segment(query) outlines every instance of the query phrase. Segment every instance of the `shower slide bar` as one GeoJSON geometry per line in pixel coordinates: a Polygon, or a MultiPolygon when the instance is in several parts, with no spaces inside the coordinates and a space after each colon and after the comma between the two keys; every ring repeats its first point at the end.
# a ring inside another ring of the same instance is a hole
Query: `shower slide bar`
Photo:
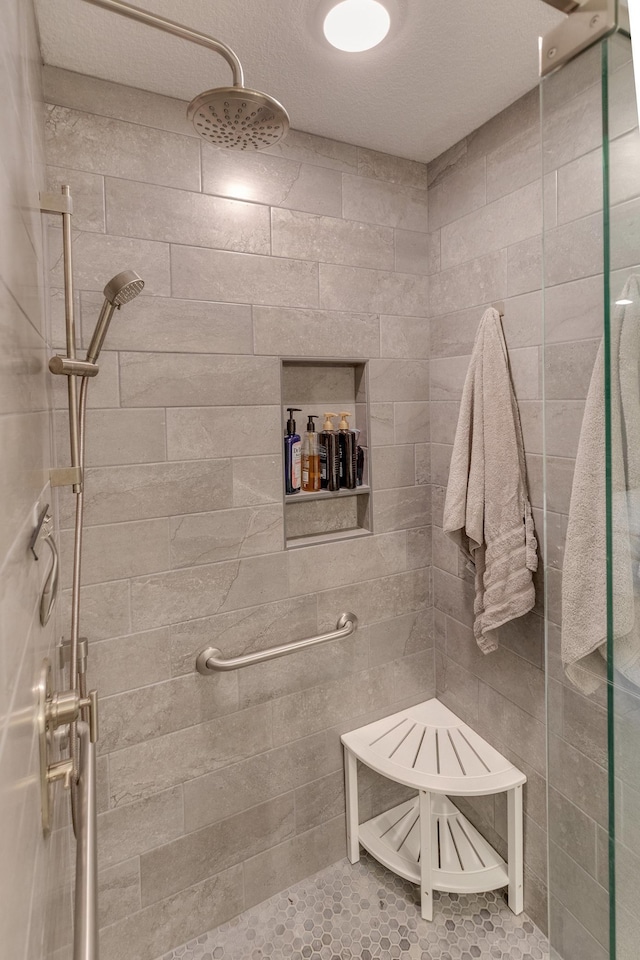
{"type": "Polygon", "coordinates": [[[211,647],[204,648],[197,656],[196,665],[198,672],[205,676],[220,671],[228,671],[273,660],[287,655],[294,652],[327,642],[345,638],[351,635],[358,629],[358,619],[356,615],[350,612],[344,612],[338,620],[336,630],[331,632],[289,643],[233,658],[225,659],[219,649],[211,647]]]}

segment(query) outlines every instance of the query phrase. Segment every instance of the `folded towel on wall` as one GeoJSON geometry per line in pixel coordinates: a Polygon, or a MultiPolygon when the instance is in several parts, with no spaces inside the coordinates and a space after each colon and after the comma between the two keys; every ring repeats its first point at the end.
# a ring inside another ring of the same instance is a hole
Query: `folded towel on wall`
{"type": "Polygon", "coordinates": [[[491,307],[483,315],[476,337],[464,388],[451,462],[444,512],[443,530],[456,542],[475,569],[474,633],[479,646],[487,654],[499,645],[493,632],[500,626],[527,613],[535,605],[535,589],[532,575],[538,565],[536,540],[526,481],[526,471],[519,413],[510,374],[507,349],[499,313],[491,307]]]}
{"type": "MultiPolygon", "coordinates": [[[[579,689],[588,695],[606,680],[607,632],[607,570],[605,380],[605,353],[603,341],[598,351],[588,392],[576,459],[563,564],[561,650],[566,674],[579,689]]],[[[612,505],[612,548],[611,552],[613,653],[615,669],[640,684],[640,605],[638,580],[640,553],[640,278],[631,276],[618,299],[631,301],[616,308],[610,324],[610,391],[611,405],[610,458],[612,505]]]]}

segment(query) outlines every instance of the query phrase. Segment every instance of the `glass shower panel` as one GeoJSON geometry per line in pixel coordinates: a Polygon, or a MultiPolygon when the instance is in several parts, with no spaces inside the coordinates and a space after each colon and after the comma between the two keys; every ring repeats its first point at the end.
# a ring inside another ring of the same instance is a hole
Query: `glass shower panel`
{"type": "Polygon", "coordinates": [[[617,33],[541,83],[541,133],[544,175],[543,285],[544,323],[542,396],[544,437],[545,529],[545,612],[548,698],[548,846],[549,932],[551,956],[571,960],[636,960],[640,954],[640,138],[630,41],[617,33]]]}
{"type": "Polygon", "coordinates": [[[604,231],[605,285],[605,383],[608,543],[608,639],[609,779],[611,814],[610,853],[611,951],[616,960],[636,960],[640,953],[640,179],[640,138],[630,41],[622,35],[615,35],[603,46],[604,162],[605,204],[604,231]]]}
{"type": "Polygon", "coordinates": [[[544,196],[542,291],[544,314],[542,357],[542,464],[545,493],[544,566],[547,681],[549,943],[551,956],[571,960],[606,960],[609,953],[608,841],[609,819],[606,658],[599,654],[590,662],[576,657],[585,638],[584,614],[598,614],[592,627],[606,648],[606,555],[603,551],[598,566],[593,556],[581,555],[581,534],[595,532],[604,539],[606,528],[604,410],[601,402],[599,425],[601,436],[589,462],[602,486],[598,498],[583,505],[571,493],[580,478],[582,432],[586,398],[594,375],[603,393],[604,365],[596,366],[604,332],[603,149],[602,50],[597,46],[541,82],[541,132],[544,196]],[[564,666],[575,659],[568,676],[564,666]]]}

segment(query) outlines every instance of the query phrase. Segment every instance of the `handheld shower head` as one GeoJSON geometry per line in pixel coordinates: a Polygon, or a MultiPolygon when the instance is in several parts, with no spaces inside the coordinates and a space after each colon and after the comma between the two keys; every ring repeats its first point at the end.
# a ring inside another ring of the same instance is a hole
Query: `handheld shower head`
{"type": "Polygon", "coordinates": [[[144,282],[135,271],[124,271],[111,279],[105,287],[103,292],[106,299],[114,305],[119,306],[130,301],[140,294],[144,286],[144,282]]]}
{"type": "Polygon", "coordinates": [[[144,282],[135,271],[124,271],[114,277],[108,282],[103,291],[105,298],[87,354],[87,362],[95,363],[101,351],[114,311],[132,300],[141,293],[144,286],[144,282]]]}

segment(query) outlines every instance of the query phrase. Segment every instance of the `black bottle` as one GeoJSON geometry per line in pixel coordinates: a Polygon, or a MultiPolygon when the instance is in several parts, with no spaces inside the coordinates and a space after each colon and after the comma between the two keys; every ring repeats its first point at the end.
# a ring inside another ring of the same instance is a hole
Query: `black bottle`
{"type": "Polygon", "coordinates": [[[335,430],[331,419],[337,415],[330,412],[324,414],[325,418],[323,429],[319,436],[320,467],[321,489],[336,491],[340,489],[339,468],[339,450],[338,435],[335,430]]]}
{"type": "Polygon", "coordinates": [[[357,457],[355,433],[349,427],[347,418],[352,414],[341,411],[338,435],[339,441],[339,467],[340,475],[339,480],[341,488],[355,489],[357,485],[357,457]]]}

